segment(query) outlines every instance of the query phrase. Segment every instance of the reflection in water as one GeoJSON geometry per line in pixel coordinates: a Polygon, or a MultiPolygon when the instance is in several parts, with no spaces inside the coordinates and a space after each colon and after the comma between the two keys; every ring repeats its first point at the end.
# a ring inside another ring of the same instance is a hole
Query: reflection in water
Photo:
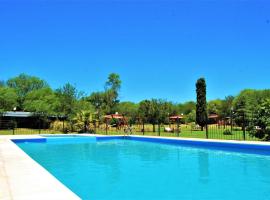
{"type": "Polygon", "coordinates": [[[205,151],[199,151],[198,154],[198,159],[199,175],[199,181],[202,183],[207,184],[209,180],[209,153],[205,151]]]}

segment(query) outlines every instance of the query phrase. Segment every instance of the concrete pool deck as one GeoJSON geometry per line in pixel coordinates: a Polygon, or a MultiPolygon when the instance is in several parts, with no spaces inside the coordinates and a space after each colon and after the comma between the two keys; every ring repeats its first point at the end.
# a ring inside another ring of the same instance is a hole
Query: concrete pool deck
{"type": "Polygon", "coordinates": [[[41,138],[40,136],[32,135],[26,135],[24,136],[0,136],[0,199],[7,200],[39,200],[43,199],[50,200],[76,200],[80,198],[65,186],[40,165],[32,159],[23,151],[10,140],[11,139],[36,138],[41,138]]]}
{"type": "MultiPolygon", "coordinates": [[[[81,199],[59,181],[40,165],[30,157],[14,143],[10,139],[25,139],[44,138],[40,135],[7,135],[5,136],[0,136],[0,199],[29,200],[43,199],[58,200],[69,200],[81,199]]],[[[143,136],[131,135],[130,138],[150,138],[172,140],[188,141],[193,142],[214,143],[235,144],[261,146],[266,146],[270,148],[270,142],[244,141],[220,140],[209,139],[183,138],[166,137],[148,136],[143,136]]],[[[75,134],[73,135],[88,136],[94,136],[91,134],[75,134]]],[[[100,137],[107,137],[107,135],[94,135],[100,137]]],[[[125,136],[123,135],[113,136],[109,135],[108,136],[112,137],[125,136]]],[[[66,136],[64,133],[62,137],[66,136]]]]}

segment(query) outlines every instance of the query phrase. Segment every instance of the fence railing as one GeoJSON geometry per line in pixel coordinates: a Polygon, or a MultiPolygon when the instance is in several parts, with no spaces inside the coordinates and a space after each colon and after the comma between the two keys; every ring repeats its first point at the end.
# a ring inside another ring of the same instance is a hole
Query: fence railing
{"type": "MultiPolygon", "coordinates": [[[[192,123],[188,124],[182,124],[178,127],[177,124],[164,124],[158,125],[144,124],[146,125],[138,124],[134,124],[130,126],[123,126],[107,125],[104,123],[97,126],[96,124],[92,123],[87,126],[85,131],[80,132],[87,132],[99,134],[110,135],[119,135],[128,134],[139,135],[154,136],[173,137],[196,138],[220,139],[225,140],[245,140],[258,141],[259,139],[250,135],[247,129],[247,125],[243,126],[240,126],[233,122],[234,123],[220,124],[208,124],[208,134],[205,126],[202,130],[199,126],[192,123]]],[[[46,128],[22,128],[16,127],[14,123],[10,121],[1,121],[0,131],[0,135],[12,135],[43,134],[66,133],[71,133],[76,132],[76,129],[72,130],[67,130],[63,122],[63,128],[57,130],[46,128]]]]}

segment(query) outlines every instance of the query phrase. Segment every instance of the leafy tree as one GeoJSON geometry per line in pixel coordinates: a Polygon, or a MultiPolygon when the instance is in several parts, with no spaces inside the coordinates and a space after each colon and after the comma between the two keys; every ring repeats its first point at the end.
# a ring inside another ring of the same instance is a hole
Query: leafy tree
{"type": "Polygon", "coordinates": [[[241,100],[242,102],[244,101],[245,103],[244,108],[247,113],[245,114],[249,115],[255,112],[259,107],[259,106],[265,99],[270,98],[270,90],[257,90],[247,89],[242,91],[241,91],[239,95],[234,99],[233,104],[234,109],[237,113],[238,107],[238,105],[241,105],[241,100]]]}
{"type": "Polygon", "coordinates": [[[104,92],[93,92],[87,99],[91,104],[94,108],[95,110],[97,115],[97,119],[100,120],[101,120],[101,118],[104,113],[104,102],[105,104],[104,99],[105,99],[104,96],[104,92]]]}
{"type": "Polygon", "coordinates": [[[89,110],[83,110],[79,112],[78,112],[74,118],[72,119],[75,121],[75,125],[79,130],[79,132],[88,132],[88,131],[90,127],[90,123],[92,122],[93,118],[93,111],[89,110]]]}
{"type": "Polygon", "coordinates": [[[113,90],[108,90],[104,92],[104,100],[103,104],[104,103],[102,107],[104,112],[107,114],[111,114],[116,112],[116,106],[117,106],[119,102],[118,97],[118,93],[113,90]]]}
{"type": "Polygon", "coordinates": [[[248,89],[241,91],[239,95],[234,98],[233,103],[235,122],[236,120],[237,125],[243,126],[247,126],[251,119],[253,114],[258,110],[260,105],[265,99],[270,98],[270,90],[257,90],[248,89]]]}
{"type": "Polygon", "coordinates": [[[222,100],[218,99],[210,101],[209,101],[207,105],[208,113],[211,114],[219,114],[220,116],[220,113],[222,105],[222,100]]]}
{"type": "Polygon", "coordinates": [[[124,116],[129,118],[129,124],[133,124],[137,121],[136,120],[138,109],[138,104],[131,102],[122,102],[118,104],[116,109],[120,114],[124,115],[124,116]]]}
{"type": "Polygon", "coordinates": [[[99,116],[101,116],[103,114],[111,114],[115,112],[116,112],[116,108],[119,102],[118,95],[119,97],[119,91],[121,87],[121,83],[120,76],[117,74],[113,73],[109,75],[108,79],[105,84],[105,91],[103,92],[95,92],[91,94],[88,98],[88,100],[95,108],[99,116]]]}
{"type": "Polygon", "coordinates": [[[108,79],[105,84],[104,101],[104,105],[103,107],[107,115],[115,112],[116,111],[116,107],[119,102],[118,98],[120,89],[121,87],[121,82],[120,77],[119,75],[115,73],[111,73],[110,75],[109,73],[108,79]]]}
{"type": "Polygon", "coordinates": [[[144,100],[140,102],[139,105],[138,112],[138,116],[142,121],[143,124],[147,123],[149,121],[150,115],[151,101],[148,100],[144,100]]]}
{"type": "Polygon", "coordinates": [[[175,105],[171,102],[170,102],[163,100],[159,100],[160,113],[159,114],[159,122],[162,123],[168,124],[169,122],[169,116],[178,114],[177,110],[177,106],[175,105]]]}
{"type": "Polygon", "coordinates": [[[250,128],[250,134],[256,137],[261,139],[270,140],[270,100],[269,98],[264,100],[263,101],[259,106],[258,110],[254,113],[254,117],[252,119],[252,124],[250,128]],[[260,127],[258,128],[255,127],[260,127]]]}
{"type": "Polygon", "coordinates": [[[67,83],[62,87],[56,90],[56,94],[59,99],[60,103],[60,104],[57,110],[59,114],[67,116],[71,120],[73,115],[74,116],[76,112],[76,101],[79,99],[80,95],[75,86],[74,86],[69,83],[67,83]]]}
{"type": "Polygon", "coordinates": [[[189,101],[187,102],[186,102],[182,104],[178,104],[178,108],[179,110],[178,114],[182,114],[187,115],[194,110],[196,110],[196,103],[193,101],[189,101]]]}
{"type": "Polygon", "coordinates": [[[150,103],[150,107],[149,111],[148,122],[152,124],[153,128],[153,132],[155,132],[155,123],[156,125],[159,121],[159,103],[157,99],[152,99],[150,103]]]}
{"type": "Polygon", "coordinates": [[[206,93],[206,86],[205,79],[203,78],[201,78],[197,80],[196,85],[197,100],[196,109],[196,122],[200,125],[202,130],[205,125],[207,125],[208,120],[207,111],[206,93]]]}
{"type": "Polygon", "coordinates": [[[187,123],[195,122],[196,120],[196,112],[197,111],[193,110],[187,115],[186,114],[186,119],[185,119],[187,123]]]}
{"type": "Polygon", "coordinates": [[[44,116],[56,115],[57,108],[58,108],[60,104],[59,100],[54,92],[49,88],[41,88],[43,89],[34,90],[28,93],[25,98],[24,103],[23,105],[26,111],[28,111],[33,112],[40,116],[44,116]]]}
{"type": "Polygon", "coordinates": [[[221,117],[225,118],[226,117],[231,116],[233,107],[234,96],[227,96],[227,98],[226,96],[224,100],[222,100],[222,102],[221,107],[219,112],[221,116],[221,117]]]}
{"type": "Polygon", "coordinates": [[[116,92],[120,92],[119,91],[121,87],[121,82],[120,77],[119,75],[115,73],[111,73],[110,75],[109,73],[108,80],[106,82],[105,86],[105,90],[112,90],[116,92]]]}
{"type": "Polygon", "coordinates": [[[13,110],[13,108],[17,106],[17,95],[15,89],[6,87],[0,87],[0,113],[7,111],[9,111],[13,110]]]}
{"type": "Polygon", "coordinates": [[[19,110],[23,110],[24,109],[23,106],[24,100],[26,96],[29,92],[43,88],[48,87],[48,85],[45,81],[38,78],[38,77],[26,75],[27,74],[20,74],[19,76],[12,78],[7,81],[7,86],[11,88],[14,88],[17,94],[18,98],[18,108],[19,110]]]}
{"type": "Polygon", "coordinates": [[[247,118],[249,112],[250,114],[247,103],[247,98],[246,100],[245,96],[239,96],[236,99],[235,103],[234,101],[234,112],[235,110],[234,117],[235,121],[237,125],[242,126],[243,129],[248,123],[247,118]]]}

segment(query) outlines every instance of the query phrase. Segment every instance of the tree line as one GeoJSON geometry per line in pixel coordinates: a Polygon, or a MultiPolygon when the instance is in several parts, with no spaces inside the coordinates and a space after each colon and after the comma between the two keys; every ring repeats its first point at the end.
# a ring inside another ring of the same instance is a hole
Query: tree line
{"type": "Polygon", "coordinates": [[[74,85],[67,83],[61,87],[53,90],[48,83],[38,77],[22,74],[4,81],[0,81],[0,114],[9,111],[28,111],[44,117],[49,116],[64,117],[71,122],[75,118],[80,119],[86,123],[94,120],[98,121],[102,121],[104,115],[117,112],[123,115],[128,119],[128,123],[133,124],[139,120],[144,123],[153,124],[153,130],[156,124],[165,124],[169,122],[169,116],[176,115],[185,115],[184,122],[186,123],[195,122],[203,127],[207,122],[209,114],[217,114],[222,118],[234,116],[236,123],[240,126],[248,124],[252,124],[249,131],[257,137],[264,138],[269,138],[269,133],[268,128],[270,124],[270,90],[261,90],[245,89],[235,96],[227,96],[223,99],[217,99],[206,102],[206,84],[204,78],[198,79],[196,85],[197,101],[190,101],[183,103],[178,103],[169,101],[162,99],[147,99],[137,103],[128,101],[120,102],[119,95],[122,83],[119,75],[115,73],[110,73],[104,85],[104,90],[94,92],[88,95],[78,90],[74,85]],[[255,130],[258,125],[261,129],[255,130]]]}

